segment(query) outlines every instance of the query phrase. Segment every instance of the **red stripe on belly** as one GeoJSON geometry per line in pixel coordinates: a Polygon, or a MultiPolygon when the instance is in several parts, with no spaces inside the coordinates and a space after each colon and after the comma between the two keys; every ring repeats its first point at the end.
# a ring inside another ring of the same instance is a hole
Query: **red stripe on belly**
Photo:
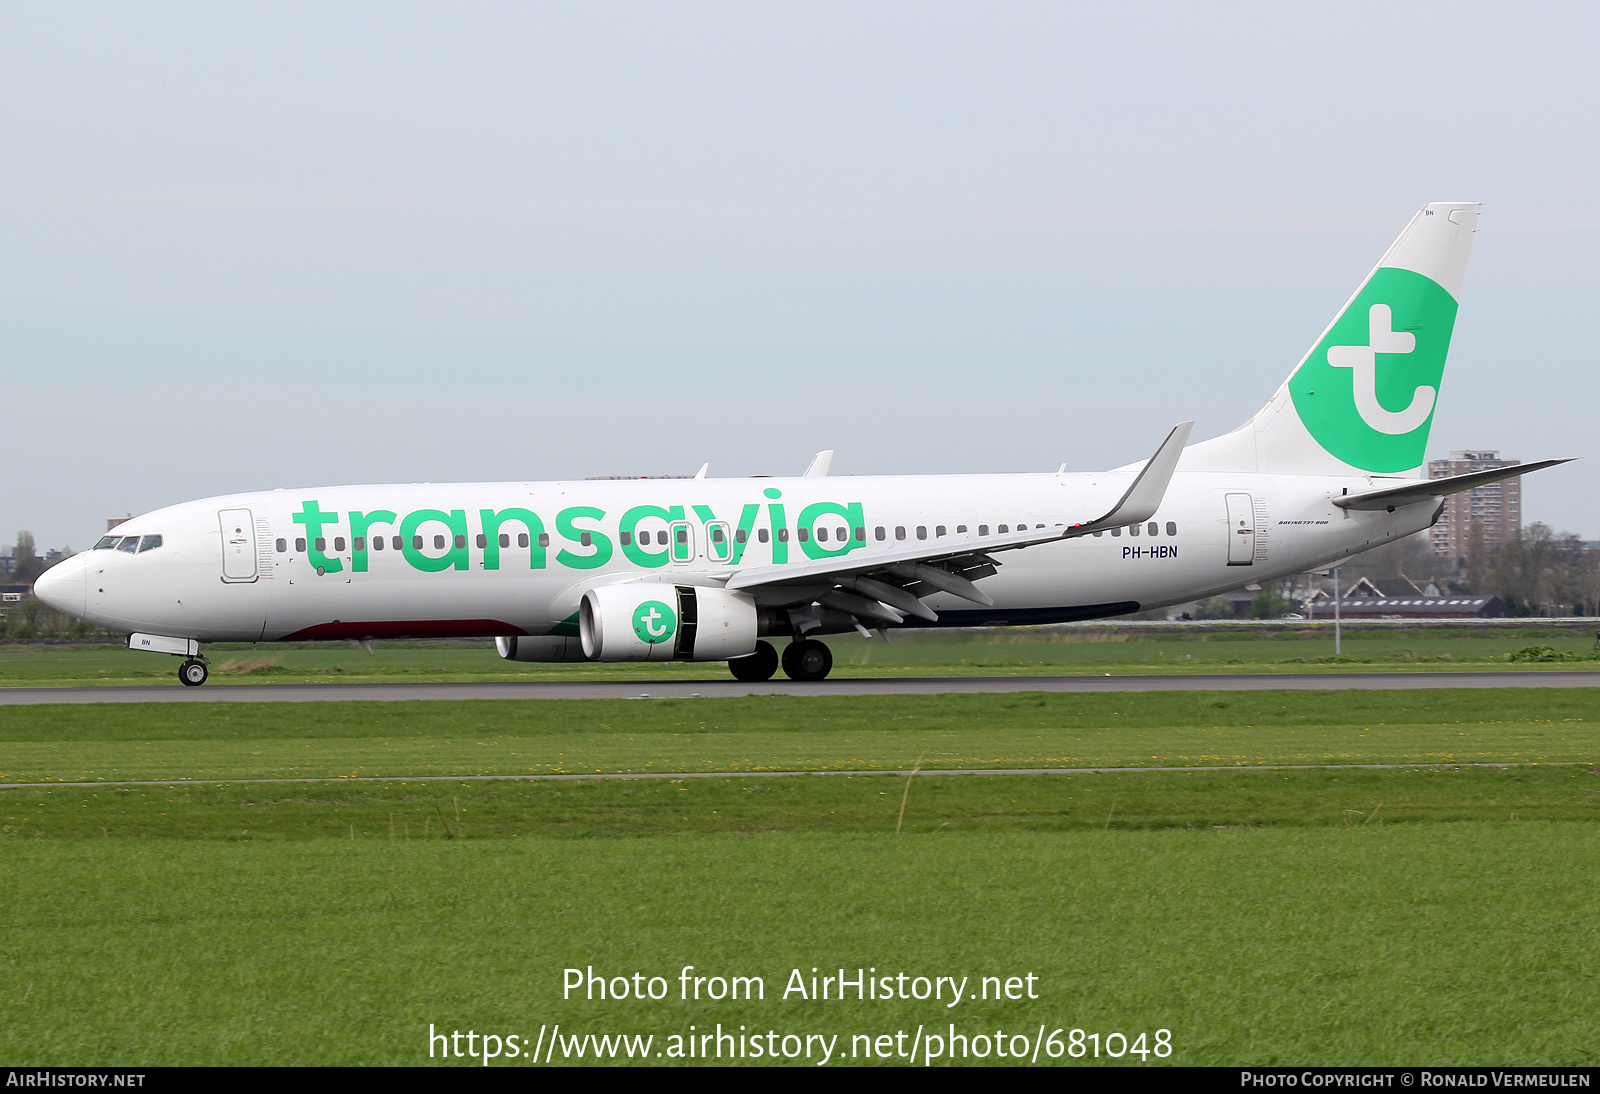
{"type": "Polygon", "coordinates": [[[310,640],[475,637],[520,636],[529,634],[525,630],[504,622],[490,619],[468,619],[464,620],[430,620],[351,622],[340,621],[314,625],[284,636],[278,641],[310,640]]]}

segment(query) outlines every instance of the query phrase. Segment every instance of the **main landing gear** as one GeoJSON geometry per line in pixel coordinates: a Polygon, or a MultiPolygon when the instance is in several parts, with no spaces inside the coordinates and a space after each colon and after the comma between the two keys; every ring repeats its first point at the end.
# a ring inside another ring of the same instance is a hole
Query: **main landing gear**
{"type": "MultiPolygon", "coordinates": [[[[827,677],[832,667],[832,656],[828,646],[812,638],[795,641],[786,646],[781,658],[782,671],[791,679],[797,681],[819,681],[827,677]]],[[[758,641],[754,654],[728,661],[728,665],[733,677],[744,682],[761,682],[772,678],[780,664],[780,657],[772,645],[765,641],[758,641]]]]}
{"type": "Polygon", "coordinates": [[[785,673],[790,679],[797,681],[821,681],[829,675],[833,661],[831,652],[825,644],[815,639],[803,639],[793,642],[785,648],[782,657],[782,666],[785,673]]]}
{"type": "Polygon", "coordinates": [[[779,657],[773,646],[765,641],[757,641],[754,654],[730,660],[727,665],[735,679],[744,682],[762,682],[771,678],[775,673],[779,664],[779,657]]]}
{"type": "Polygon", "coordinates": [[[178,671],[178,676],[182,684],[189,686],[198,686],[204,684],[208,677],[208,668],[204,661],[191,658],[181,664],[178,671]]]}

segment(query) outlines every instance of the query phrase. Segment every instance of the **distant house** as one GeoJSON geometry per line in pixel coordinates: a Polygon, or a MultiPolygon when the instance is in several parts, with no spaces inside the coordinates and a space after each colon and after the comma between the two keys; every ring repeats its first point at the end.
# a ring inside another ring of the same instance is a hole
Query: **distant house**
{"type": "MultiPolygon", "coordinates": [[[[1398,619],[1421,618],[1505,618],[1512,614],[1497,596],[1402,596],[1398,597],[1362,597],[1342,599],[1339,605],[1340,615],[1345,618],[1383,618],[1398,619]]],[[[1318,618],[1329,618],[1333,613],[1332,601],[1318,605],[1318,618]]]]}
{"type": "Polygon", "coordinates": [[[31,586],[26,584],[0,584],[0,605],[17,604],[28,598],[31,591],[31,586]]]}

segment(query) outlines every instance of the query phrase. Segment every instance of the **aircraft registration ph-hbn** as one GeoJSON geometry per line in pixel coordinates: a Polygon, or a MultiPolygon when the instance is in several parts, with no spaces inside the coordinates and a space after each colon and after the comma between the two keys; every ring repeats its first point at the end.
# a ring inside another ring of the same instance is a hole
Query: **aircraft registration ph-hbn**
{"type": "Polygon", "coordinates": [[[352,486],[236,494],[166,507],[128,520],[94,547],[48,570],[35,585],[40,599],[91,624],[129,633],[130,648],[182,656],[179,679],[194,686],[207,678],[203,642],[493,636],[501,656],[518,662],[724,660],[738,679],[827,677],[833,658],[819,635],[900,627],[1038,624],[1110,617],[1202,598],[1273,578],[1321,569],[1434,524],[1446,495],[1565,461],[1555,460],[1444,479],[1426,479],[1422,466],[1479,209],[1476,203],[1433,203],[1421,209],[1266,406],[1234,432],[1186,448],[1191,422],[1176,426],[1147,461],[1105,472],[829,478],[826,451],[797,478],[671,479],[352,486]],[[767,638],[789,638],[781,658],[767,638]]]}

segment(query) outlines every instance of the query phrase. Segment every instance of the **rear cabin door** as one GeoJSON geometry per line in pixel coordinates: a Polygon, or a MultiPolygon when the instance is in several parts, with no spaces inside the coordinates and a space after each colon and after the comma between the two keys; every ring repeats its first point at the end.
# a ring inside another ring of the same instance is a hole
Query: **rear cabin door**
{"type": "Polygon", "coordinates": [[[225,582],[254,582],[258,575],[258,566],[255,529],[251,511],[247,509],[227,509],[219,512],[222,552],[222,577],[225,582]]]}
{"type": "Polygon", "coordinates": [[[1228,493],[1226,497],[1228,521],[1228,565],[1252,565],[1255,554],[1255,526],[1253,500],[1251,495],[1246,493],[1228,493]]]}

